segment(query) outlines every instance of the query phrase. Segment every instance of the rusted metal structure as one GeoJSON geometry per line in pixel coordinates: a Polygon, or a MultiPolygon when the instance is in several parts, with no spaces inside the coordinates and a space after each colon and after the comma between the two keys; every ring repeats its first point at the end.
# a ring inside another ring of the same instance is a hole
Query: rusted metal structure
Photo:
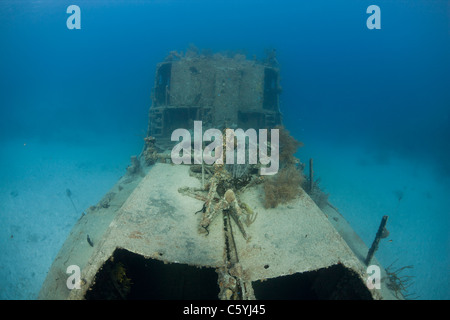
{"type": "Polygon", "coordinates": [[[126,172],[98,204],[87,209],[77,222],[54,261],[39,294],[39,299],[233,299],[397,299],[383,282],[381,290],[369,290],[366,285],[366,268],[364,256],[368,249],[339,213],[331,205],[321,210],[305,192],[301,192],[290,202],[269,209],[262,202],[264,189],[258,174],[248,170],[246,178],[236,177],[219,166],[209,168],[208,174],[202,171],[202,179],[197,175],[195,165],[172,165],[155,146],[163,148],[170,140],[172,131],[177,128],[192,128],[194,120],[202,120],[204,128],[269,128],[282,123],[279,108],[279,73],[274,55],[265,62],[250,61],[238,54],[232,58],[221,55],[185,55],[171,54],[165,61],[157,65],[152,105],[150,109],[149,129],[145,147],[140,157],[133,156],[126,172]],[[78,277],[69,275],[74,266],[80,270],[78,277]],[[210,208],[214,214],[215,219],[207,215],[210,208]],[[204,174],[209,181],[203,183],[204,174]]]}
{"type": "Polygon", "coordinates": [[[279,70],[275,63],[248,60],[242,55],[238,54],[231,58],[221,54],[209,55],[181,56],[172,54],[163,62],[157,65],[155,77],[155,84],[152,94],[152,106],[150,110],[148,135],[156,138],[157,142],[161,146],[170,139],[171,132],[178,128],[192,128],[195,120],[203,121],[203,129],[214,128],[221,129],[225,127],[246,129],[251,128],[272,128],[282,122],[279,106],[280,83],[279,70]]]}

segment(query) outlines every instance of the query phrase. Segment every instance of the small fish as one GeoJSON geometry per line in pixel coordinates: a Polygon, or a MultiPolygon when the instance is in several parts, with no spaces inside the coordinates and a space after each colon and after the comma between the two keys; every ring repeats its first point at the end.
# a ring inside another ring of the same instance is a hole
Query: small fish
{"type": "Polygon", "coordinates": [[[395,192],[394,190],[394,193],[396,196],[399,202],[403,199],[404,195],[404,192],[400,190],[396,190],[395,192]]]}
{"type": "Polygon", "coordinates": [[[384,228],[381,235],[381,238],[387,238],[389,236],[390,232],[389,233],[388,229],[384,228]]]}
{"type": "Polygon", "coordinates": [[[93,241],[91,240],[88,234],[87,235],[87,241],[90,246],[93,247],[94,245],[93,241]]]}
{"type": "Polygon", "coordinates": [[[67,188],[66,190],[66,194],[67,196],[70,200],[76,213],[78,212],[78,211],[71,197],[72,195],[72,194],[71,190],[67,188]]]}

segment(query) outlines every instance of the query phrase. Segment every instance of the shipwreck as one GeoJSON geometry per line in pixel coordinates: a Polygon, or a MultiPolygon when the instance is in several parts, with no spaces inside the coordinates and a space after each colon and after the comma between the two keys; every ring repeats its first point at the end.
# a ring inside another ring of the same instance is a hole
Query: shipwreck
{"type": "Polygon", "coordinates": [[[285,130],[280,139],[280,172],[275,176],[284,174],[283,182],[277,182],[259,174],[263,164],[206,164],[176,165],[172,163],[170,154],[175,142],[171,140],[172,132],[178,128],[194,128],[194,121],[202,121],[203,129],[283,129],[279,98],[281,91],[279,66],[273,53],[263,60],[247,59],[244,55],[187,53],[172,52],[165,60],[157,65],[147,132],[142,153],[133,157],[125,173],[98,204],[88,208],[75,225],[54,261],[39,294],[39,299],[221,299],[225,300],[272,299],[396,299],[382,281],[381,289],[369,289],[367,285],[367,266],[364,261],[368,249],[333,206],[319,207],[306,192],[304,166],[293,154],[299,145],[285,130]],[[70,266],[79,267],[80,276],[67,279],[72,275],[70,266]]]}

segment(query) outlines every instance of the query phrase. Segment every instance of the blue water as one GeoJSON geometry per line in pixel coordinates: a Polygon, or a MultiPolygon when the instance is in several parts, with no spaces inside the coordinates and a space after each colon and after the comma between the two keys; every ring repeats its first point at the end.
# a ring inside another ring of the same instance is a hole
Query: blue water
{"type": "Polygon", "coordinates": [[[392,242],[382,244],[377,255],[385,266],[398,259],[398,265],[414,265],[415,284],[412,289],[422,299],[450,299],[450,199],[450,78],[450,6],[448,1],[411,0],[407,1],[281,1],[256,0],[122,1],[18,1],[2,0],[0,4],[0,230],[0,299],[34,299],[54,258],[78,216],[65,196],[65,189],[71,187],[74,201],[82,210],[97,202],[124,172],[130,155],[139,153],[146,130],[156,65],[172,50],[184,51],[190,44],[215,51],[236,50],[263,58],[265,49],[276,48],[282,79],[281,107],[285,125],[295,137],[306,144],[297,155],[305,162],[313,156],[317,172],[330,198],[369,246],[382,216],[388,213],[392,242]],[[66,26],[67,6],[77,4],[81,10],[81,30],[69,30],[66,26]],[[366,26],[367,6],[377,4],[381,10],[381,30],[369,30],[366,26]],[[404,196],[400,202],[396,196],[399,190],[404,196]]]}

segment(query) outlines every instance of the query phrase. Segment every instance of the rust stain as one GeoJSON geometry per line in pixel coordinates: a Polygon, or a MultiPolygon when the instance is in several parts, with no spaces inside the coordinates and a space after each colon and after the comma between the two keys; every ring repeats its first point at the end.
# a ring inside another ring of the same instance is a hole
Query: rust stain
{"type": "Polygon", "coordinates": [[[129,236],[129,238],[136,239],[141,239],[143,238],[143,234],[139,231],[133,231],[129,236]]]}

